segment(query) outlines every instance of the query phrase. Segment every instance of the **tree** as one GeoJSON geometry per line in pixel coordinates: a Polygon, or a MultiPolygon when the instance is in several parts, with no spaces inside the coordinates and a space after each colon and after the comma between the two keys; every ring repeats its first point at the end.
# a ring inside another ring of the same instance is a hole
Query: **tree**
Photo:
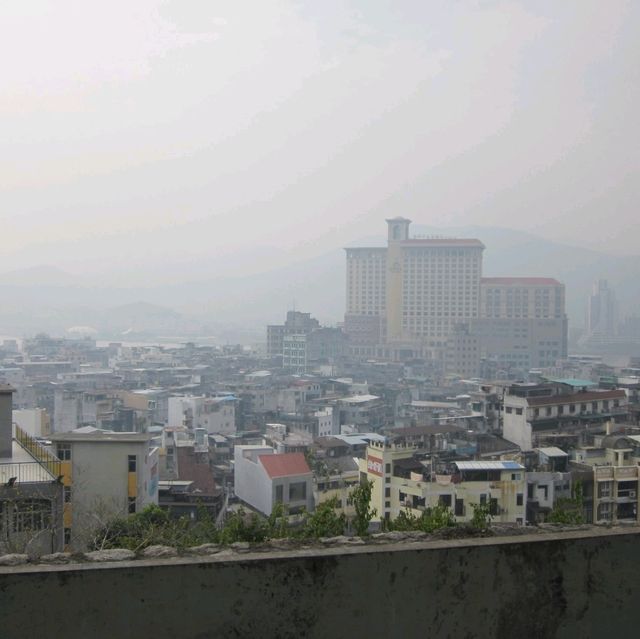
{"type": "Polygon", "coordinates": [[[367,536],[370,523],[373,518],[377,513],[376,508],[370,509],[370,503],[373,485],[373,481],[363,481],[351,491],[349,498],[349,504],[353,505],[355,510],[355,514],[353,522],[357,535],[361,537],[367,536]]]}
{"type": "Polygon", "coordinates": [[[338,502],[336,496],[319,504],[313,514],[307,516],[302,532],[302,536],[306,538],[314,538],[338,536],[343,534],[346,524],[346,517],[344,513],[337,514],[338,502]]]}
{"type": "Polygon", "coordinates": [[[576,481],[573,487],[571,498],[559,498],[555,501],[553,509],[547,517],[547,522],[551,523],[568,524],[573,524],[575,525],[584,523],[583,508],[583,487],[581,481],[576,481]]]}
{"type": "Polygon", "coordinates": [[[473,510],[473,515],[470,524],[472,527],[482,532],[486,531],[490,528],[492,516],[490,510],[490,505],[486,503],[482,504],[478,504],[472,503],[471,506],[473,510]]]}

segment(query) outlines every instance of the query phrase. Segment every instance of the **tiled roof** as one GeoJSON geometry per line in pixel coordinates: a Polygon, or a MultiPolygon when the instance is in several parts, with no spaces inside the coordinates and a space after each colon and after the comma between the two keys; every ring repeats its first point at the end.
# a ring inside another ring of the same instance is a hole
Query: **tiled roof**
{"type": "Polygon", "coordinates": [[[311,473],[310,469],[303,453],[291,453],[267,455],[261,455],[258,457],[270,478],[299,475],[311,473]]]}
{"type": "Polygon", "coordinates": [[[481,278],[481,285],[493,285],[497,286],[508,285],[514,285],[525,286],[529,285],[536,286],[558,286],[562,285],[559,281],[553,278],[539,277],[485,277],[481,278]]]}

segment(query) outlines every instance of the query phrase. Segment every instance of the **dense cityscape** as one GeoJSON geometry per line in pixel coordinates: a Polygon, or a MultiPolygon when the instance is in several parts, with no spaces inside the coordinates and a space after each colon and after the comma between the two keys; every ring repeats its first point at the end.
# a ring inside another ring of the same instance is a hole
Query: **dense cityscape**
{"type": "MultiPolygon", "coordinates": [[[[347,298],[344,323],[336,327],[321,326],[311,313],[290,309],[283,324],[266,326],[263,348],[185,344],[176,347],[128,345],[124,342],[98,346],[91,336],[53,337],[44,335],[2,342],[2,443],[0,459],[3,551],[25,562],[31,556],[102,551],[119,540],[106,532],[116,522],[160,508],[169,518],[196,526],[204,520],[222,529],[231,518],[271,518],[277,511],[293,537],[301,528],[301,520],[329,507],[342,526],[337,536],[353,535],[358,519],[352,491],[359,485],[369,486],[370,517],[364,534],[391,530],[406,518],[418,523],[441,508],[451,524],[469,525],[482,507],[486,523],[523,527],[546,523],[615,524],[638,523],[640,436],[640,360],[631,357],[625,367],[608,366],[601,356],[568,354],[564,284],[546,277],[482,277],[483,242],[475,238],[411,238],[409,219],[388,219],[388,247],[346,249],[347,298]]],[[[599,281],[589,302],[589,326],[593,340],[613,337],[614,303],[605,283],[599,281]]],[[[132,546],[138,552],[163,545],[142,539],[132,546]]]]}
{"type": "Polygon", "coordinates": [[[640,585],[640,179],[639,1],[635,0],[434,0],[86,1],[23,0],[0,5],[2,183],[0,198],[0,639],[343,639],[553,639],[636,636],[640,585]]]}

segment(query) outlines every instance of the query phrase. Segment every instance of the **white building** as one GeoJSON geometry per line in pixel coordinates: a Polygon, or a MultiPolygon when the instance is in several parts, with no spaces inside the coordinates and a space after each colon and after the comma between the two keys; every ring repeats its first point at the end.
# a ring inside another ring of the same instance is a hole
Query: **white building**
{"type": "Polygon", "coordinates": [[[184,426],[190,429],[203,428],[210,434],[236,434],[235,413],[236,397],[229,395],[217,397],[193,396],[182,396],[170,397],[168,401],[168,427],[173,428],[184,426]]]}
{"type": "Polygon", "coordinates": [[[33,437],[44,437],[48,436],[50,427],[50,421],[49,416],[46,410],[42,408],[37,408],[33,409],[23,409],[13,410],[13,422],[19,426],[24,431],[33,437]]]}
{"type": "Polygon", "coordinates": [[[236,496],[264,515],[270,515],[275,504],[279,502],[285,505],[290,514],[302,509],[313,510],[313,475],[302,453],[275,454],[274,448],[266,446],[247,446],[234,447],[234,483],[236,496]]]}
{"type": "Polygon", "coordinates": [[[539,445],[542,437],[549,433],[583,429],[590,424],[601,424],[626,414],[628,399],[623,390],[603,390],[571,392],[562,392],[562,385],[513,384],[503,398],[503,438],[516,444],[524,451],[528,451],[539,445]]]}

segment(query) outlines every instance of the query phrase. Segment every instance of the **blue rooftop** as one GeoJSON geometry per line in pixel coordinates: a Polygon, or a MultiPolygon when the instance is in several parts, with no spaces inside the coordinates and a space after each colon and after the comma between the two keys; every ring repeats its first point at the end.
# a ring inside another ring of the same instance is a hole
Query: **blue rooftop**
{"type": "Polygon", "coordinates": [[[597,385],[590,380],[574,378],[548,378],[548,381],[556,383],[560,383],[565,384],[576,388],[589,387],[597,385]]]}

